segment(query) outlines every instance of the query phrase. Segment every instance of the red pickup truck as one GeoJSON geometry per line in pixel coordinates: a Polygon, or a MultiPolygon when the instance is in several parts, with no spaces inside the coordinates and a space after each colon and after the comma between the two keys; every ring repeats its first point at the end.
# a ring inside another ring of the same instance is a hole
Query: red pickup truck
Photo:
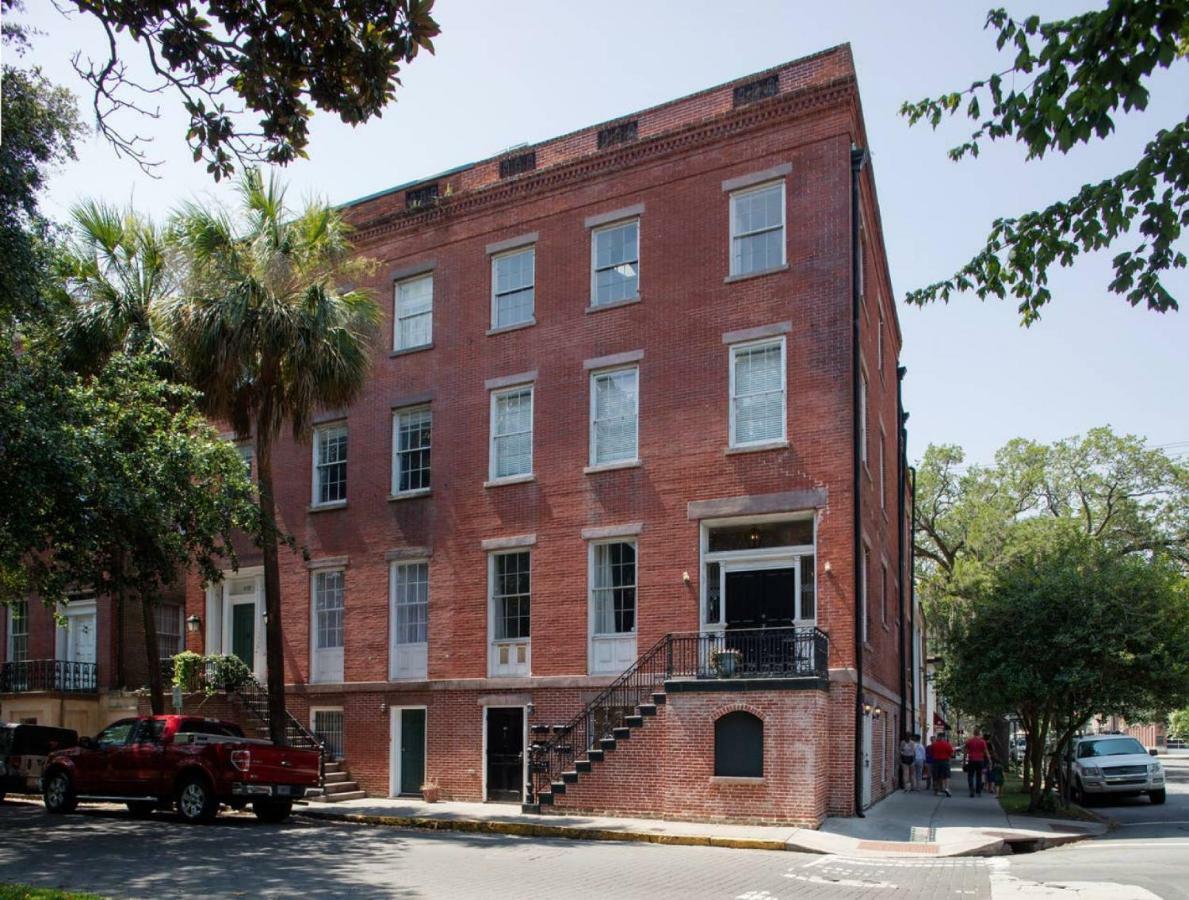
{"type": "Polygon", "coordinates": [[[140,815],[175,805],[183,819],[194,824],[213,820],[221,803],[239,809],[251,802],[256,816],[264,822],[281,822],[290,815],[294,799],[304,797],[308,790],[321,786],[321,756],[318,751],[279,747],[266,740],[247,739],[235,724],[189,716],[169,715],[123,719],[107,727],[95,739],[81,738],[78,746],[50,754],[42,779],[45,807],[50,814],[71,812],[80,800],[123,801],[132,813],[140,815]]]}

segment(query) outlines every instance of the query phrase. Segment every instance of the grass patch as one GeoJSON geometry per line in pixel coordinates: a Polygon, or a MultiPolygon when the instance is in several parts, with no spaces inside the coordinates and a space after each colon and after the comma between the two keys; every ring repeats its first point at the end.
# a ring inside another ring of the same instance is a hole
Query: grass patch
{"type": "Polygon", "coordinates": [[[1097,822],[1097,818],[1080,806],[1074,804],[1064,805],[1058,797],[1054,796],[1056,807],[1051,811],[1028,812],[1030,797],[1024,787],[1022,779],[1017,773],[1007,772],[998,800],[1005,813],[1010,816],[1033,816],[1042,818],[1061,819],[1080,821],[1097,822]]]}
{"type": "Polygon", "coordinates": [[[0,900],[104,900],[96,894],[65,891],[52,888],[43,888],[20,884],[0,884],[0,900]]]}

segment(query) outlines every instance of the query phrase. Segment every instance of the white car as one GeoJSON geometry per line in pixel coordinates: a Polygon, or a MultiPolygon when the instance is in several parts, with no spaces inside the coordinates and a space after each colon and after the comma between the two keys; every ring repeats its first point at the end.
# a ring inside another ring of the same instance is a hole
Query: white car
{"type": "Polygon", "coordinates": [[[1093,735],[1075,739],[1071,751],[1071,773],[1074,796],[1079,803],[1091,798],[1112,795],[1138,795],[1146,792],[1153,804],[1163,804],[1166,798],[1165,777],[1162,764],[1151,756],[1139,741],[1128,735],[1093,735]]]}

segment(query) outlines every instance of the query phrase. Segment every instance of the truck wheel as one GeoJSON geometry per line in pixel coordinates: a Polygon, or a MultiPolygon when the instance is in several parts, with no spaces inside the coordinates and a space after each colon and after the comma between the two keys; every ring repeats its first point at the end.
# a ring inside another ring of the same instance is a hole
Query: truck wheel
{"type": "Polygon", "coordinates": [[[126,805],[131,815],[136,818],[145,818],[151,815],[156,808],[157,804],[151,801],[128,801],[126,805]]]}
{"type": "Polygon", "coordinates": [[[258,800],[253,802],[253,811],[259,821],[269,824],[276,824],[284,821],[290,816],[293,804],[291,800],[258,800]]]}
{"type": "Polygon", "coordinates": [[[1150,802],[1154,805],[1164,804],[1166,800],[1166,789],[1161,789],[1149,792],[1150,802]]]}
{"type": "Polygon", "coordinates": [[[176,806],[179,813],[186,822],[192,824],[205,824],[213,820],[217,812],[218,805],[212,789],[202,778],[192,777],[182,783],[177,792],[176,806]]]}
{"type": "Polygon", "coordinates": [[[65,771],[59,770],[54,772],[46,779],[43,794],[44,804],[47,811],[52,814],[63,814],[72,812],[77,806],[77,798],[69,775],[65,771]]]}

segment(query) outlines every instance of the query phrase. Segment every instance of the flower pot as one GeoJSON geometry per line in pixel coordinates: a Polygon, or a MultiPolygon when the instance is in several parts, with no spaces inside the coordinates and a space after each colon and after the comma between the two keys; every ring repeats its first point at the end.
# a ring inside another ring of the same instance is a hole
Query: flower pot
{"type": "Polygon", "coordinates": [[[435,803],[440,801],[440,795],[441,791],[440,786],[433,784],[426,784],[421,787],[422,798],[426,803],[435,803]]]}

